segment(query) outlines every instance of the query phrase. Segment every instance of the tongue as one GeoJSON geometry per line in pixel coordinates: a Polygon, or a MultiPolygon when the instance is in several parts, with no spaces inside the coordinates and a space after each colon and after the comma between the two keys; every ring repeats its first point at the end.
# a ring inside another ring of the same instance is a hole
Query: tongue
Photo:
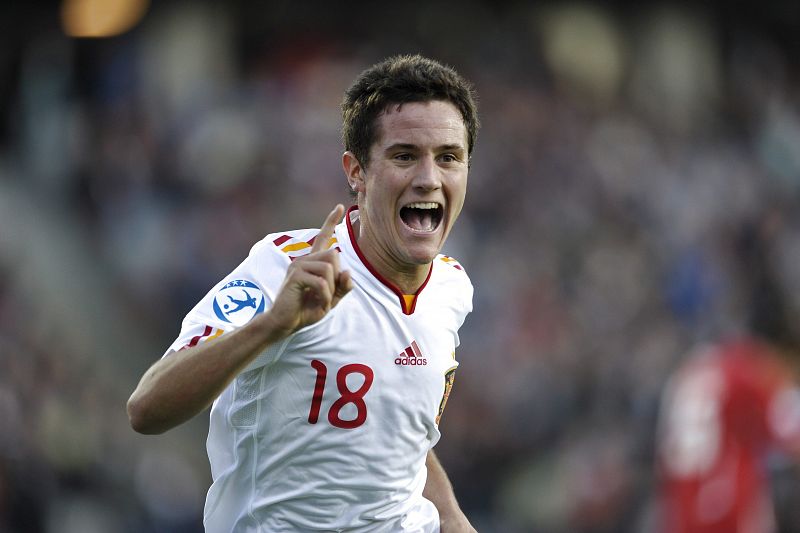
{"type": "Polygon", "coordinates": [[[414,209],[403,209],[403,221],[410,227],[415,230],[422,231],[432,231],[434,228],[433,216],[430,210],[414,209]]]}

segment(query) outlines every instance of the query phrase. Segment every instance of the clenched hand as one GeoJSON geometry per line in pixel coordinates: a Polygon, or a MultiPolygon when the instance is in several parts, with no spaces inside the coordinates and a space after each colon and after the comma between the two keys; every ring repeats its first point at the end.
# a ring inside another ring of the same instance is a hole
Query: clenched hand
{"type": "Polygon", "coordinates": [[[312,246],[310,253],[296,260],[289,266],[286,276],[270,311],[272,325],[288,335],[323,318],[352,288],[352,282],[349,271],[340,271],[339,252],[334,248],[327,249],[329,241],[333,235],[335,226],[344,214],[344,207],[339,203],[328,215],[312,246]]]}

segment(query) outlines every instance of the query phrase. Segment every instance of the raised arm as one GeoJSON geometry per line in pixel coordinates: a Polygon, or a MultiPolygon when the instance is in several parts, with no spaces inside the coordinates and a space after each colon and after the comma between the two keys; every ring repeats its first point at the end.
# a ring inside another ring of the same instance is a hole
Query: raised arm
{"type": "Polygon", "coordinates": [[[433,450],[429,450],[426,462],[427,478],[423,492],[423,496],[432,502],[436,507],[440,516],[440,533],[475,533],[475,530],[461,509],[457,501],[451,484],[447,475],[433,450]]]}
{"type": "Polygon", "coordinates": [[[210,405],[242,370],[269,346],[284,339],[299,329],[318,321],[345,296],[353,285],[348,271],[340,271],[338,253],[335,249],[326,249],[336,224],[342,217],[344,210],[343,205],[337,205],[327,218],[308,255],[295,261],[289,266],[286,276],[271,308],[236,330],[204,344],[169,354],[152,365],[145,373],[127,403],[128,416],[134,431],[147,434],[162,433],[192,418],[210,405]]]}

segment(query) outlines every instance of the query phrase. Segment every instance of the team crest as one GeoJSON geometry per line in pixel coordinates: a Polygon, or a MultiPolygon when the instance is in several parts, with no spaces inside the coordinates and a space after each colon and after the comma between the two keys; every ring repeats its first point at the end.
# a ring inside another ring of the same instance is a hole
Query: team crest
{"type": "Polygon", "coordinates": [[[238,326],[245,324],[256,315],[265,310],[265,299],[263,293],[258,286],[248,280],[233,280],[222,287],[214,297],[213,308],[215,315],[222,321],[238,326]]]}

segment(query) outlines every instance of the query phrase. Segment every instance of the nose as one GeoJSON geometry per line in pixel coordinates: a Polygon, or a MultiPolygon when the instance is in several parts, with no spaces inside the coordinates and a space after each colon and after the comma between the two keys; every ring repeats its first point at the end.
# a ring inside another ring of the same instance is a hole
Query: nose
{"type": "Polygon", "coordinates": [[[432,191],[441,188],[441,180],[440,171],[434,157],[431,155],[429,156],[421,157],[415,171],[413,186],[418,189],[426,191],[432,191]]]}

